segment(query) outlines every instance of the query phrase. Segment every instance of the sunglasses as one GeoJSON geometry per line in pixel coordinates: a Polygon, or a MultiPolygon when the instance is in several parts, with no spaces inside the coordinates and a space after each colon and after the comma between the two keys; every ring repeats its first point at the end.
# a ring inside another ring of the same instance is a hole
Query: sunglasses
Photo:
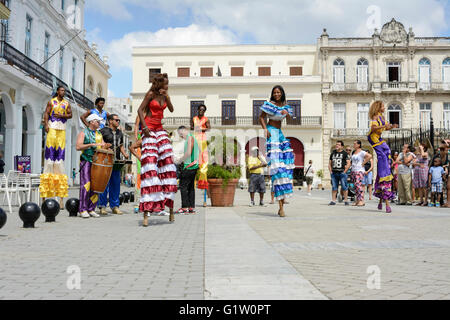
{"type": "Polygon", "coordinates": [[[113,121],[115,121],[119,123],[122,121],[119,119],[113,119],[113,121]]]}

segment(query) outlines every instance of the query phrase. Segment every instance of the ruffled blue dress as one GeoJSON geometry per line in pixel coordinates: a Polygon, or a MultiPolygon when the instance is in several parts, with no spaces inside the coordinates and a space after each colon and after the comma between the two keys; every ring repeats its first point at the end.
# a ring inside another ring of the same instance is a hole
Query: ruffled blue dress
{"type": "MultiPolygon", "coordinates": [[[[293,193],[293,170],[295,167],[295,157],[289,140],[285,138],[285,137],[281,130],[267,124],[267,128],[271,136],[267,141],[267,154],[269,171],[272,181],[272,190],[275,194],[275,198],[277,201],[289,198],[293,193]]],[[[266,101],[261,107],[261,111],[265,112],[270,120],[281,121],[287,116],[280,113],[285,109],[292,117],[293,113],[292,107],[288,105],[281,107],[266,101]]]]}

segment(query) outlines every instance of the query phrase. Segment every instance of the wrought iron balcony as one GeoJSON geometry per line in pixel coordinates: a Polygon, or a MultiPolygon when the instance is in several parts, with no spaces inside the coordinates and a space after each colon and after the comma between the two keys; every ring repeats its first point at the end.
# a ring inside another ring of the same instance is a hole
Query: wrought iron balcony
{"type": "Polygon", "coordinates": [[[438,92],[445,91],[450,91],[450,83],[446,82],[447,83],[441,82],[432,82],[430,83],[418,83],[418,92],[425,92],[430,91],[428,92],[433,92],[440,91],[438,92]]]}
{"type": "MultiPolygon", "coordinates": [[[[232,126],[245,127],[260,126],[259,119],[251,116],[239,116],[234,118],[216,117],[208,117],[209,120],[212,127],[225,127],[232,126]]],[[[295,119],[284,120],[283,125],[290,127],[301,127],[305,128],[307,127],[320,128],[322,125],[322,116],[303,116],[295,119]]],[[[164,118],[163,123],[164,126],[172,128],[178,127],[183,125],[189,127],[191,118],[189,117],[171,117],[167,118],[164,118]]]]}
{"type": "MultiPolygon", "coordinates": [[[[68,85],[34,61],[4,41],[0,41],[0,58],[2,58],[10,65],[18,68],[31,77],[39,81],[52,88],[55,79],[57,86],[64,86],[67,90],[68,85]]],[[[72,89],[74,98],[79,105],[85,109],[90,110],[95,104],[88,98],[74,89],[72,89]]]]}
{"type": "MultiPolygon", "coordinates": [[[[334,138],[340,138],[338,137],[345,138],[349,137],[356,138],[360,138],[367,137],[368,133],[369,133],[369,129],[351,128],[345,128],[343,129],[333,129],[332,136],[334,138]]],[[[400,135],[403,133],[407,134],[411,132],[411,129],[404,129],[400,128],[398,129],[394,129],[390,131],[387,131],[383,132],[383,137],[388,138],[389,136],[400,135]]]]}

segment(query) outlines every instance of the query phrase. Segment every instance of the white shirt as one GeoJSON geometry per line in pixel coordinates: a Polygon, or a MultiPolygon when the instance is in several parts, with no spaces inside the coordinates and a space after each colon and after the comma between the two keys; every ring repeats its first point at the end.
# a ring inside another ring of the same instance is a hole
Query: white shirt
{"type": "Polygon", "coordinates": [[[309,172],[306,173],[306,177],[314,177],[315,169],[313,166],[314,165],[307,165],[309,166],[305,169],[309,172]],[[308,169],[309,167],[309,171],[308,169]]]}
{"type": "Polygon", "coordinates": [[[363,164],[366,154],[366,152],[362,150],[357,154],[353,154],[351,158],[352,160],[351,172],[365,172],[365,168],[364,168],[363,164]]]}

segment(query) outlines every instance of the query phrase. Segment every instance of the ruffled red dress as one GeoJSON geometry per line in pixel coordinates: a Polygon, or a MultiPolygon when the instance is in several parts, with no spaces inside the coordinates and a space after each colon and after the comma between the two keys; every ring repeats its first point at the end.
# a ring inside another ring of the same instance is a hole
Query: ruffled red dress
{"type": "Polygon", "coordinates": [[[145,118],[145,122],[150,131],[150,137],[145,137],[142,132],[141,181],[141,189],[140,212],[160,212],[166,207],[173,208],[174,204],[175,194],[177,191],[177,184],[176,167],[173,161],[173,151],[171,141],[167,132],[163,128],[161,122],[163,118],[164,109],[168,106],[166,102],[162,107],[155,99],[148,104],[152,115],[145,118]]]}

